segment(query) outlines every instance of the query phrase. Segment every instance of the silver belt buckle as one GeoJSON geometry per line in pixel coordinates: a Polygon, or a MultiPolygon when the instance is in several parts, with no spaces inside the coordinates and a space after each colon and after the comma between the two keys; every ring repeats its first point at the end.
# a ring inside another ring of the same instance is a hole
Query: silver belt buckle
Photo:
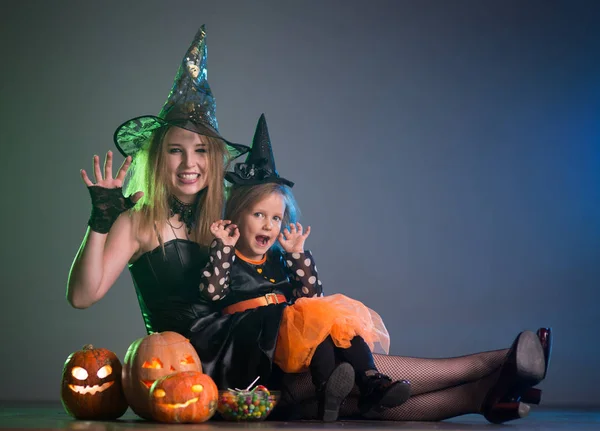
{"type": "Polygon", "coordinates": [[[267,305],[274,304],[278,304],[279,302],[277,295],[274,293],[269,293],[264,295],[266,299],[267,303],[267,305]]]}

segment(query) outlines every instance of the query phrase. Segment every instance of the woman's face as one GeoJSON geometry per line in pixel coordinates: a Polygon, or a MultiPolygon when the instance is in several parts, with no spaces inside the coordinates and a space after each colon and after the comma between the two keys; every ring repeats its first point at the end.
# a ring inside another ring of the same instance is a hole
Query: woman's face
{"type": "Polygon", "coordinates": [[[183,202],[189,203],[193,202],[198,192],[207,186],[208,182],[208,145],[201,135],[178,127],[171,127],[164,137],[163,150],[167,168],[167,180],[169,187],[169,191],[176,197],[183,202]]]}
{"type": "Polygon", "coordinates": [[[285,209],[285,203],[283,197],[278,193],[272,193],[260,201],[244,212],[238,224],[240,231],[240,237],[236,246],[243,255],[252,260],[260,260],[277,239],[280,232],[285,209]]]}

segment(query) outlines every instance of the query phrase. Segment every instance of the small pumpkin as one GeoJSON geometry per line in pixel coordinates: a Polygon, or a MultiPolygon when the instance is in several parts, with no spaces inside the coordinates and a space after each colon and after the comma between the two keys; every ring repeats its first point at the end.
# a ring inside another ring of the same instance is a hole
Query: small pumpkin
{"type": "Polygon", "coordinates": [[[112,351],[102,348],[95,348],[91,345],[85,345],[81,350],[71,353],[68,357],[63,367],[61,387],[61,399],[63,407],[68,414],[78,419],[97,420],[110,420],[119,418],[124,414],[128,407],[123,391],[121,379],[122,365],[118,358],[112,351]]]}
{"type": "Polygon", "coordinates": [[[197,371],[186,371],[172,374],[161,378],[152,385],[150,392],[150,404],[152,418],[157,421],[168,423],[196,423],[205,422],[213,416],[216,410],[218,401],[218,388],[210,376],[197,371]]]}
{"type": "Polygon", "coordinates": [[[130,346],[126,354],[123,366],[122,377],[123,387],[126,399],[133,411],[139,416],[145,419],[152,420],[149,402],[149,391],[154,382],[164,376],[181,371],[202,371],[200,359],[188,339],[178,333],[170,331],[151,334],[134,341],[130,346]]]}

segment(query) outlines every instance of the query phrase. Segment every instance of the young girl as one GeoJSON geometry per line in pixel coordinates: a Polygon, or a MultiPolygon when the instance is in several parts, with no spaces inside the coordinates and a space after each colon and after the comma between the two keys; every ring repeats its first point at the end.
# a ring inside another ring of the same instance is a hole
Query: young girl
{"type": "Polygon", "coordinates": [[[389,346],[389,337],[379,316],[359,302],[338,294],[325,297],[311,253],[304,250],[304,243],[310,232],[295,221],[296,205],[290,189],[293,183],[279,176],[275,167],[264,114],[259,120],[251,152],[245,163],[237,165],[235,171],[225,177],[234,185],[224,213],[228,219],[215,222],[210,228],[214,236],[209,264],[204,268],[204,277],[198,289],[209,301],[218,301],[224,315],[200,331],[207,342],[212,344],[199,349],[200,357],[213,357],[215,341],[220,339],[219,350],[225,349],[228,359],[221,362],[221,369],[208,370],[220,384],[226,383],[241,387],[252,381],[257,374],[267,379],[273,362],[286,373],[298,373],[309,368],[319,399],[319,418],[325,421],[337,420],[340,406],[356,382],[361,394],[359,406],[364,417],[374,417],[383,410],[403,403],[410,396],[410,384],[406,381],[392,382],[390,378],[379,373],[373,361],[371,351],[377,343],[387,350],[389,346]]]}

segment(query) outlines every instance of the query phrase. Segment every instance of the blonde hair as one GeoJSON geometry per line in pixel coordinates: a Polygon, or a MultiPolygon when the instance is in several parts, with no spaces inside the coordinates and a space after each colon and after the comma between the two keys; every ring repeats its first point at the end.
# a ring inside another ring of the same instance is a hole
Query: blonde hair
{"type": "Polygon", "coordinates": [[[231,186],[228,191],[228,197],[225,209],[225,219],[230,220],[235,224],[239,224],[243,215],[259,202],[270,195],[276,193],[282,196],[285,204],[285,209],[281,226],[282,229],[289,226],[290,223],[296,223],[299,216],[299,209],[290,187],[281,184],[273,183],[267,183],[263,184],[245,186],[235,185],[231,186]]]}
{"type": "MultiPolygon", "coordinates": [[[[169,192],[167,184],[167,166],[165,162],[164,139],[170,127],[165,127],[156,131],[151,138],[147,147],[141,150],[135,156],[128,173],[128,180],[125,193],[129,195],[138,191],[143,191],[144,195],[133,209],[132,215],[137,214],[134,218],[138,235],[147,235],[153,232],[157,235],[160,245],[164,245],[159,228],[165,224],[169,217],[169,192]]],[[[210,228],[211,223],[222,217],[224,201],[224,173],[230,161],[229,154],[226,150],[225,143],[219,139],[200,135],[201,139],[207,143],[207,154],[208,158],[207,173],[207,184],[198,200],[196,212],[197,216],[195,229],[191,234],[190,238],[199,244],[208,245],[212,239],[210,228]]]]}

